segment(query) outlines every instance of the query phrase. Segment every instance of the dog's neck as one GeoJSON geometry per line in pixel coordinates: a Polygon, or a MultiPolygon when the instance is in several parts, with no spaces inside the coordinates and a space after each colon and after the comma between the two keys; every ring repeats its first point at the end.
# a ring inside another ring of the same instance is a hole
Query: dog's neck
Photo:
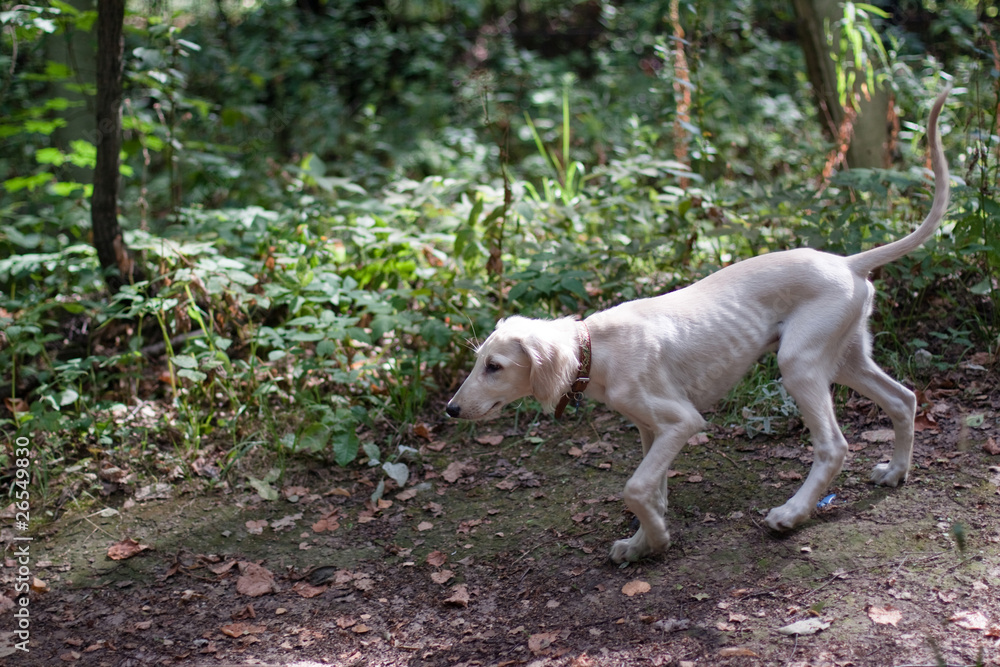
{"type": "Polygon", "coordinates": [[[583,393],[587,388],[590,380],[592,351],[590,333],[586,324],[582,321],[577,321],[577,329],[579,344],[579,364],[577,377],[566,394],[562,396],[555,409],[554,415],[557,420],[561,417],[567,405],[572,401],[577,405],[582,401],[583,393]]]}

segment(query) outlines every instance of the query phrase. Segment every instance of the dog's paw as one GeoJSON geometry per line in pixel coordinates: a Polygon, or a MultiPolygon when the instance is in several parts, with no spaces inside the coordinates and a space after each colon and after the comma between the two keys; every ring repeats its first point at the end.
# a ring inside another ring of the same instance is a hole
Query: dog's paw
{"type": "Polygon", "coordinates": [[[790,503],[771,509],[764,521],[765,525],[771,530],[778,532],[784,532],[792,529],[807,519],[810,514],[808,511],[804,512],[790,503]]]}
{"type": "Polygon", "coordinates": [[[641,530],[630,538],[616,541],[611,548],[610,559],[617,564],[621,564],[627,562],[635,562],[643,559],[665,550],[669,545],[669,536],[666,537],[662,548],[656,549],[650,546],[641,530]]]}
{"type": "Polygon", "coordinates": [[[902,470],[892,467],[891,463],[883,463],[875,466],[873,470],[870,478],[873,483],[880,485],[894,487],[905,481],[907,474],[905,469],[902,470]]]}

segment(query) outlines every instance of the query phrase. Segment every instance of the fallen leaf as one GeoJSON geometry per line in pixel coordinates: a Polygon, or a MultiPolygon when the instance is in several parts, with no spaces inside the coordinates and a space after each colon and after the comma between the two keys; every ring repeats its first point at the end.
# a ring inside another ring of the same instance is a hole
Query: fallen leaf
{"type": "Polygon", "coordinates": [[[30,411],[30,406],[24,399],[7,397],[4,400],[7,409],[12,413],[25,413],[30,411]]]}
{"type": "Polygon", "coordinates": [[[240,562],[239,567],[241,574],[237,581],[236,588],[238,593],[252,597],[257,597],[274,591],[274,576],[270,571],[263,567],[251,562],[240,562]]]}
{"type": "Polygon", "coordinates": [[[340,514],[339,510],[335,510],[322,515],[319,520],[312,524],[311,528],[314,533],[331,532],[336,531],[340,526],[339,522],[340,514]]]}
{"type": "Polygon", "coordinates": [[[494,435],[486,435],[480,436],[476,438],[476,442],[480,444],[496,446],[501,444],[504,438],[503,435],[496,434],[494,435]]]}
{"type": "Polygon", "coordinates": [[[449,570],[440,570],[442,571],[433,572],[431,575],[431,580],[438,584],[444,584],[452,578],[454,577],[454,573],[449,570]]]}
{"type": "Polygon", "coordinates": [[[796,622],[778,629],[778,632],[787,635],[800,635],[802,636],[814,634],[829,627],[830,623],[820,618],[813,618],[796,622]]]}
{"type": "Polygon", "coordinates": [[[894,430],[890,429],[879,429],[877,430],[866,431],[861,433],[861,438],[866,441],[871,443],[888,442],[894,441],[895,435],[894,430]]]}
{"type": "Polygon", "coordinates": [[[651,590],[650,584],[641,580],[634,580],[625,584],[621,589],[623,594],[630,597],[647,593],[651,590]]]}
{"type": "Polygon", "coordinates": [[[413,432],[415,436],[423,438],[428,441],[432,440],[431,430],[429,426],[425,423],[418,423],[413,426],[413,432]]]}
{"type": "Polygon", "coordinates": [[[916,432],[927,430],[939,431],[940,428],[931,414],[925,412],[916,416],[914,423],[914,428],[916,432]]]}
{"type": "Polygon", "coordinates": [[[534,634],[529,637],[528,648],[533,654],[538,655],[548,651],[547,650],[558,638],[558,632],[544,632],[534,634]]]}
{"type": "Polygon", "coordinates": [[[444,564],[447,560],[447,555],[446,553],[436,550],[427,555],[426,562],[434,567],[439,567],[444,564]]]}
{"type": "Polygon", "coordinates": [[[291,589],[300,596],[307,599],[315,597],[322,594],[327,590],[327,586],[313,586],[306,582],[300,581],[295,584],[291,589]]]}
{"type": "Polygon", "coordinates": [[[395,495],[396,500],[401,501],[406,501],[411,499],[417,495],[417,488],[411,487],[395,495]]]}
{"type": "Polygon", "coordinates": [[[268,526],[268,521],[264,519],[254,520],[245,522],[245,526],[249,534],[256,535],[262,534],[264,528],[268,526]]]}
{"type": "Polygon", "coordinates": [[[699,474],[694,474],[690,476],[685,480],[689,483],[699,483],[703,481],[703,477],[699,474]]]}
{"type": "Polygon", "coordinates": [[[475,466],[468,462],[461,462],[455,461],[448,465],[448,466],[442,474],[442,478],[449,483],[454,483],[463,476],[475,471],[476,470],[475,466]]]}
{"type": "Polygon", "coordinates": [[[418,532],[422,532],[430,530],[434,527],[433,523],[426,521],[422,521],[417,525],[416,529],[418,532]]]}
{"type": "Polygon", "coordinates": [[[989,625],[989,621],[981,612],[975,611],[960,611],[948,619],[960,627],[971,630],[985,630],[989,625]]]}
{"type": "Polygon", "coordinates": [[[220,627],[220,631],[227,636],[234,638],[238,638],[245,635],[258,634],[265,631],[267,627],[260,625],[254,625],[241,622],[237,622],[220,627]]]}
{"type": "Polygon", "coordinates": [[[760,657],[760,656],[748,648],[742,647],[726,647],[719,650],[718,655],[720,657],[760,657]]]}
{"type": "Polygon", "coordinates": [[[351,628],[351,632],[358,634],[362,634],[366,633],[370,631],[369,627],[363,624],[359,624],[351,628]]]}
{"type": "Polygon", "coordinates": [[[143,545],[130,538],[127,538],[112,545],[107,552],[108,557],[114,560],[122,560],[130,558],[141,552],[151,548],[147,545],[143,545]]]}
{"type": "Polygon", "coordinates": [[[287,515],[270,523],[270,527],[276,532],[293,528],[295,527],[296,522],[302,518],[302,513],[295,513],[297,514],[287,515]]]}
{"type": "Polygon", "coordinates": [[[883,607],[878,607],[872,606],[868,608],[868,614],[872,621],[877,624],[890,625],[896,626],[898,622],[902,619],[902,611],[890,605],[883,607]]]}
{"type": "Polygon", "coordinates": [[[803,478],[800,472],[794,471],[779,471],[778,477],[783,480],[800,480],[803,478]]]}
{"type": "Polygon", "coordinates": [[[357,622],[356,620],[350,617],[345,616],[341,616],[336,619],[336,623],[338,627],[342,629],[346,629],[354,626],[357,622]]]}
{"type": "Polygon", "coordinates": [[[571,457],[577,458],[583,455],[583,451],[578,447],[572,445],[567,452],[571,457]]]}
{"type": "Polygon", "coordinates": [[[452,595],[444,600],[444,603],[453,606],[467,607],[471,599],[466,584],[460,584],[455,586],[451,589],[452,595]]]}
{"type": "Polygon", "coordinates": [[[690,437],[687,441],[687,445],[691,446],[695,446],[707,444],[709,440],[707,433],[702,432],[690,437]]]}
{"type": "Polygon", "coordinates": [[[988,454],[996,456],[996,455],[1000,455],[1000,446],[993,437],[989,437],[987,441],[983,445],[983,450],[987,452],[988,454]]]}

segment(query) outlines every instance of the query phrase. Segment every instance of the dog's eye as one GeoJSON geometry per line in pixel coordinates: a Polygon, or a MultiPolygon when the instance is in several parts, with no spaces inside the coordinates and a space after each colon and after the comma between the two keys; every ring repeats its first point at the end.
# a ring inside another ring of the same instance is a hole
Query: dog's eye
{"type": "Polygon", "coordinates": [[[496,373],[502,370],[502,365],[492,361],[485,364],[485,371],[489,374],[496,373]]]}

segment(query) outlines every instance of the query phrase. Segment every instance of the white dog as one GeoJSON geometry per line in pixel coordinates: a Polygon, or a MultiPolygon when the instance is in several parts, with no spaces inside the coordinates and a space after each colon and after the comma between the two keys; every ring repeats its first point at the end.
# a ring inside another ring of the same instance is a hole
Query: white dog
{"type": "Polygon", "coordinates": [[[870,478],[877,484],[896,486],[906,478],[911,462],[916,404],[915,395],[881,370],[871,359],[867,321],[872,309],[874,289],[868,278],[870,272],[913,251],[933,235],[946,211],[949,198],[949,174],[938,131],[938,118],[948,93],[946,89],[933,104],[928,131],[935,186],[931,211],[918,228],[901,240],[845,258],[804,247],[755,257],[730,266],[686,288],[660,296],[628,302],[587,317],[545,321],[515,316],[502,320],[478,350],[474,369],[447,406],[450,417],[478,420],[496,417],[505,404],[532,395],[547,409],[581,394],[606,404],[637,424],[643,448],[643,460],[624,488],[624,501],[641,523],[635,535],[614,543],[610,556],[614,562],[633,561],[664,551],[670,543],[664,514],[667,507],[667,472],[682,446],[706,424],[700,413],[718,401],[764,353],[775,350],[784,385],[796,402],[813,441],[814,462],[806,480],[790,500],[769,512],[764,523],[775,531],[788,530],[804,522],[841,468],[848,446],[837,423],[830,388],[833,382],[852,388],[876,402],[892,419],[896,439],[891,461],[876,466],[870,478]]]}

